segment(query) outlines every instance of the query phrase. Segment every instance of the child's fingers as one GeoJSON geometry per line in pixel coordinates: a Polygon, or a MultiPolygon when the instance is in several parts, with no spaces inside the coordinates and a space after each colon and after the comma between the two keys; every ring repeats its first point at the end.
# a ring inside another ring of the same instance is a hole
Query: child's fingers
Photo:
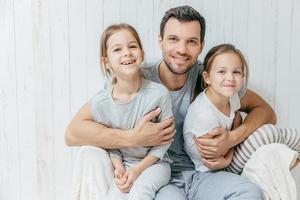
{"type": "Polygon", "coordinates": [[[130,181],[125,181],[127,182],[123,185],[118,187],[121,189],[120,190],[124,192],[128,192],[132,186],[132,183],[130,181]]]}

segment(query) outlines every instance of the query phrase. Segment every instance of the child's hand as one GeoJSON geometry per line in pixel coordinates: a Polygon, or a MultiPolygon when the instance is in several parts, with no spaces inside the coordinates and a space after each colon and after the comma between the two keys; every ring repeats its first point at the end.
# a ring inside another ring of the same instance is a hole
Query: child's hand
{"type": "Polygon", "coordinates": [[[123,165],[122,167],[116,168],[114,171],[115,178],[119,179],[123,177],[123,176],[126,171],[123,165]]]}
{"type": "Polygon", "coordinates": [[[125,193],[129,192],[134,182],[139,176],[141,173],[141,172],[138,168],[134,167],[130,168],[129,168],[125,173],[123,177],[123,178],[126,177],[126,183],[119,187],[122,192],[127,192],[125,193]]]}
{"type": "Polygon", "coordinates": [[[123,191],[122,188],[126,182],[127,180],[127,176],[125,174],[126,171],[123,165],[121,168],[121,166],[117,168],[116,167],[114,171],[115,179],[116,184],[121,191],[123,191]]]}
{"type": "Polygon", "coordinates": [[[223,156],[216,158],[210,159],[202,158],[203,164],[207,167],[213,170],[221,169],[226,167],[231,163],[234,153],[234,148],[233,148],[224,156],[223,156]]]}

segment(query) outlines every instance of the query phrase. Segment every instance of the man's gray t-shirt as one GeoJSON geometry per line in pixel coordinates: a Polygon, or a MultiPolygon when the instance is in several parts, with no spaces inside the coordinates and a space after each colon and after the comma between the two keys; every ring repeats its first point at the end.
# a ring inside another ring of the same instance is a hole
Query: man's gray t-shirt
{"type": "MultiPolygon", "coordinates": [[[[180,90],[174,91],[169,91],[172,101],[172,108],[175,120],[176,130],[176,134],[173,142],[168,150],[168,154],[172,161],[171,165],[171,169],[173,173],[189,170],[193,170],[194,166],[190,159],[184,150],[183,145],[184,144],[183,137],[183,123],[189,106],[192,100],[194,93],[195,86],[197,81],[198,74],[203,70],[203,66],[200,62],[196,62],[188,73],[188,78],[184,86],[180,90]]],[[[154,64],[149,64],[148,67],[142,67],[142,73],[145,78],[151,80],[155,82],[161,83],[158,71],[158,67],[161,62],[158,62],[154,64]]]]}
{"type": "MultiPolygon", "coordinates": [[[[130,101],[125,103],[114,100],[112,96],[113,87],[109,87],[97,93],[89,102],[91,107],[92,115],[95,121],[111,128],[116,128],[125,130],[128,129],[133,129],[142,117],[159,106],[162,110],[156,121],[158,122],[173,116],[171,99],[167,89],[162,85],[148,80],[142,79],[142,84],[136,96],[130,101]]],[[[161,145],[163,146],[147,147],[125,148],[109,151],[112,156],[122,158],[126,165],[133,164],[143,159],[148,154],[155,156],[161,159],[163,159],[170,145],[161,145]]]]}

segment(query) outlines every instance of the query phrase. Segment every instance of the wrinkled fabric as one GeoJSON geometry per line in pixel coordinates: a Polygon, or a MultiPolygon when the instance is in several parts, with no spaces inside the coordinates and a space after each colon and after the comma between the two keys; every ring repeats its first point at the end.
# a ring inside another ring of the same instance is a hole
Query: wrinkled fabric
{"type": "Polygon", "coordinates": [[[273,144],[269,145],[265,145],[261,147],[254,153],[250,159],[246,164],[244,169],[241,175],[246,177],[255,183],[260,186],[264,193],[266,199],[277,200],[297,200],[297,193],[295,181],[292,176],[290,171],[290,167],[296,162],[298,156],[297,152],[292,150],[285,145],[281,144],[273,144]]]}

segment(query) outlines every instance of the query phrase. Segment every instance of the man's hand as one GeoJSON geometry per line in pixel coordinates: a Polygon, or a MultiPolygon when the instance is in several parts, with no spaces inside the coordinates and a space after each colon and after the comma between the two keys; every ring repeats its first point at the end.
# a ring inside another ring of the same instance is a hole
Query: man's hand
{"type": "Polygon", "coordinates": [[[213,159],[218,158],[225,155],[229,150],[232,147],[231,144],[229,133],[222,127],[218,127],[209,132],[208,132],[207,137],[198,137],[193,139],[195,140],[195,141],[200,154],[203,158],[209,159],[213,159]],[[210,139],[208,136],[212,136],[211,137],[210,139]]]}
{"type": "Polygon", "coordinates": [[[176,131],[173,117],[157,123],[154,123],[153,120],[160,114],[161,110],[160,108],[157,108],[146,115],[139,121],[135,128],[131,130],[135,146],[157,146],[161,145],[170,144],[173,140],[176,131]]]}
{"type": "Polygon", "coordinates": [[[208,159],[202,158],[203,164],[207,167],[213,170],[221,169],[227,167],[230,163],[232,160],[234,153],[234,148],[231,148],[228,153],[224,156],[218,157],[220,158],[208,159]]]}

